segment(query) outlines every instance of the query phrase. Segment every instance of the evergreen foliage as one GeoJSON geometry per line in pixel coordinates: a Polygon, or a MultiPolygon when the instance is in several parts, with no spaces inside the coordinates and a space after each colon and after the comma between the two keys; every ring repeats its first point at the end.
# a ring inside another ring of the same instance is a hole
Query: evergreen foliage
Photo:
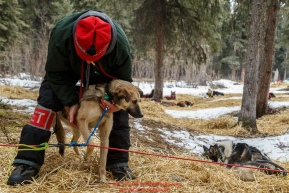
{"type": "MultiPolygon", "coordinates": [[[[165,52],[168,55],[174,54],[178,60],[185,60],[188,58],[195,59],[196,62],[205,62],[206,56],[204,45],[208,45],[215,53],[220,49],[219,35],[217,25],[218,17],[215,16],[220,13],[219,1],[208,1],[170,0],[168,1],[164,1],[164,18],[163,16],[164,30],[165,52]]],[[[155,35],[157,26],[156,19],[158,16],[155,9],[155,0],[146,0],[136,9],[135,15],[134,28],[134,43],[141,53],[153,49],[157,39],[155,35]]]]}
{"type": "Polygon", "coordinates": [[[22,10],[20,6],[19,5],[17,0],[9,0],[11,1],[4,0],[0,0],[0,11],[1,9],[0,16],[1,20],[0,25],[0,51],[4,51],[8,49],[9,45],[13,44],[15,42],[20,41],[22,36],[21,32],[22,30],[26,25],[26,21],[22,20],[22,10]]]}
{"type": "MultiPolygon", "coordinates": [[[[134,76],[141,78],[154,78],[154,72],[153,67],[156,63],[155,57],[156,31],[155,0],[137,0],[133,1],[127,0],[80,0],[0,0],[0,52],[0,65],[2,74],[11,73],[27,72],[36,75],[43,75],[47,51],[46,49],[51,29],[62,18],[71,13],[90,9],[101,10],[120,24],[128,36],[134,63],[134,76]]],[[[194,82],[204,82],[209,81],[209,77],[214,78],[226,78],[240,81],[245,64],[247,52],[248,29],[250,25],[251,7],[252,0],[164,0],[164,34],[163,63],[164,79],[173,79],[194,82]]],[[[272,71],[279,70],[280,79],[287,78],[289,63],[288,55],[289,37],[288,0],[280,0],[281,4],[276,41],[275,61],[272,71]]]]}

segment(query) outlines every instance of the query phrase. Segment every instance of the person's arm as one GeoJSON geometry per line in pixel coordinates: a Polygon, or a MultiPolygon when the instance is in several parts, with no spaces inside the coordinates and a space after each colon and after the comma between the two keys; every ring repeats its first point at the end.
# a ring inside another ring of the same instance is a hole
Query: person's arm
{"type": "Polygon", "coordinates": [[[75,86],[77,82],[77,80],[73,78],[70,71],[51,72],[47,71],[47,77],[49,84],[53,90],[55,94],[64,106],[71,106],[79,103],[79,97],[75,86]]]}
{"type": "MultiPolygon", "coordinates": [[[[73,49],[73,42],[69,39],[59,43],[55,39],[52,34],[48,47],[48,54],[45,68],[47,76],[48,81],[51,87],[56,95],[60,100],[64,106],[71,106],[79,103],[79,98],[75,88],[75,85],[79,79],[73,72],[70,56],[72,52],[71,49],[73,49]]],[[[81,67],[81,60],[79,63],[79,70],[81,67]]]]}
{"type": "Polygon", "coordinates": [[[80,106],[78,105],[80,104],[74,104],[76,105],[72,105],[70,108],[69,113],[69,121],[72,126],[76,128],[78,128],[78,127],[75,117],[78,111],[80,106]]]}

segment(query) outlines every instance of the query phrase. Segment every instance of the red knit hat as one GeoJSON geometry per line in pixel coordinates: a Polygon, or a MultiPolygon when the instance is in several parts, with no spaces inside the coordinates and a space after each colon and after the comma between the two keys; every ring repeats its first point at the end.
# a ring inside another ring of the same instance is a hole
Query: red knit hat
{"type": "Polygon", "coordinates": [[[83,19],[79,20],[80,21],[76,24],[74,38],[74,43],[76,51],[79,57],[83,59],[83,60],[92,61],[96,61],[100,59],[106,52],[111,40],[111,28],[110,24],[97,17],[93,16],[90,16],[83,19]]]}

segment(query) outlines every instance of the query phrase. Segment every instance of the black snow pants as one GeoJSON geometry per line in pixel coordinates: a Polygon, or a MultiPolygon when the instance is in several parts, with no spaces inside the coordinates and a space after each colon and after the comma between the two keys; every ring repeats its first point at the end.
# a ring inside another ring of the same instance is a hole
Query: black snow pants
{"type": "MultiPolygon", "coordinates": [[[[109,139],[109,146],[111,147],[124,149],[128,150],[130,146],[130,136],[129,117],[127,112],[121,110],[114,113],[113,120],[113,127],[109,139]]],[[[28,124],[23,127],[21,134],[20,140],[19,144],[35,145],[44,143],[49,141],[51,135],[51,131],[40,129],[29,124],[28,124]]],[[[57,112],[63,109],[63,105],[54,93],[47,80],[45,76],[40,88],[37,103],[42,106],[53,111],[53,112],[57,112]]],[[[45,151],[32,151],[26,150],[24,151],[18,151],[13,163],[15,165],[20,164],[24,164],[29,165],[39,170],[44,162],[45,151]]],[[[128,152],[124,152],[112,150],[109,149],[107,159],[107,166],[112,165],[127,165],[129,158],[128,152]]]]}

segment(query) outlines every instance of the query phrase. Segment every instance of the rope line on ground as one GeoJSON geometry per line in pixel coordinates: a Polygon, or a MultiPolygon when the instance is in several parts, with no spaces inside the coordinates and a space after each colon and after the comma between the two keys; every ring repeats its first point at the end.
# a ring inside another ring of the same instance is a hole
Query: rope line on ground
{"type": "Polygon", "coordinates": [[[54,144],[49,144],[46,142],[39,145],[16,144],[0,144],[0,148],[1,146],[8,147],[14,147],[18,148],[18,151],[41,151],[45,150],[49,147],[60,147],[67,146],[71,147],[73,146],[77,146],[81,147],[88,146],[96,148],[105,148],[109,150],[125,152],[133,153],[137,154],[154,156],[158,157],[169,158],[174,159],[191,161],[203,163],[222,165],[232,167],[248,168],[250,169],[263,170],[274,172],[278,172],[283,173],[284,177],[286,175],[288,171],[286,170],[277,170],[265,168],[260,168],[252,166],[247,166],[235,164],[228,164],[220,162],[214,162],[207,160],[203,160],[188,158],[184,158],[175,156],[171,156],[160,154],[151,153],[135,151],[133,150],[128,150],[124,149],[101,146],[90,144],[89,143],[89,142],[91,138],[94,134],[100,122],[109,109],[108,105],[104,110],[101,116],[98,121],[95,125],[93,130],[87,139],[85,143],[78,144],[77,142],[72,142],[69,144],[60,144],[62,143],[54,144]]]}
{"type": "Polygon", "coordinates": [[[133,153],[142,155],[146,155],[160,157],[173,159],[190,161],[203,163],[212,164],[222,165],[224,166],[245,168],[252,169],[267,171],[276,172],[285,174],[288,173],[288,170],[277,170],[265,168],[260,168],[252,166],[246,166],[235,164],[228,164],[220,162],[213,162],[208,160],[204,160],[189,158],[185,158],[176,156],[172,156],[152,153],[129,150],[124,149],[101,146],[90,144],[83,144],[85,143],[80,144],[76,143],[70,144],[54,144],[42,143],[44,144],[36,145],[16,144],[0,144],[0,146],[10,147],[14,147],[18,148],[18,151],[28,151],[26,150],[33,151],[39,151],[47,149],[49,147],[60,147],[65,146],[69,147],[74,146],[82,147],[84,146],[88,146],[96,148],[105,148],[110,150],[117,151],[133,153]],[[30,148],[32,149],[27,149],[30,148]]]}

